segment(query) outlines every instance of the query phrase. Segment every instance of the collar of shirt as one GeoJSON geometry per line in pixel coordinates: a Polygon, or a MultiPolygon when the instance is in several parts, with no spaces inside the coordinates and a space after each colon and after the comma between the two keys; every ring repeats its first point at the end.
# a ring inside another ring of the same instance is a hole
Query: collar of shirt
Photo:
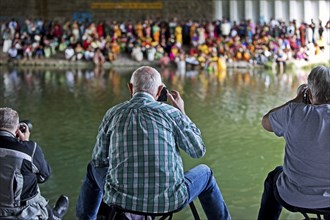
{"type": "Polygon", "coordinates": [[[146,92],[137,92],[132,96],[135,97],[142,97],[154,100],[155,101],[156,101],[154,97],[150,94],[146,92]]]}
{"type": "Polygon", "coordinates": [[[10,132],[6,130],[0,130],[0,136],[14,137],[15,139],[15,135],[10,132]]]}

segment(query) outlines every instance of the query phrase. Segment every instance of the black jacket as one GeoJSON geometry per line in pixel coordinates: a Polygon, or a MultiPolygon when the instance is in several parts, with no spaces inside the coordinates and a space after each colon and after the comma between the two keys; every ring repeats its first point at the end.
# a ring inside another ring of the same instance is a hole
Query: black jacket
{"type": "MultiPolygon", "coordinates": [[[[0,130],[0,150],[10,150],[14,152],[21,152],[26,154],[32,157],[32,163],[29,161],[24,159],[20,169],[20,171],[23,177],[23,187],[21,195],[21,201],[24,201],[34,197],[37,193],[38,187],[38,183],[42,183],[46,181],[50,177],[51,173],[51,169],[43,154],[42,150],[39,145],[32,141],[20,141],[12,134],[6,131],[0,130]]],[[[0,166],[0,173],[3,168],[0,166]]]]}

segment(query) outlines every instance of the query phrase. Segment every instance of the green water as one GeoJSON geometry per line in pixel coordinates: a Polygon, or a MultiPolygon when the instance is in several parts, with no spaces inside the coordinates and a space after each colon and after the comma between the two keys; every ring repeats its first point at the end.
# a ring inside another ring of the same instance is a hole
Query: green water
{"type": "MultiPolygon", "coordinates": [[[[263,186],[263,181],[269,171],[282,162],[284,141],[273,134],[265,131],[260,124],[262,115],[271,108],[283,103],[294,96],[298,85],[306,81],[308,72],[301,71],[277,76],[263,71],[230,70],[217,76],[207,74],[203,72],[188,72],[183,76],[178,75],[174,70],[166,69],[161,71],[167,87],[180,91],[185,102],[186,112],[202,131],[204,141],[207,147],[207,154],[201,159],[193,159],[183,154],[185,169],[189,169],[198,164],[205,163],[212,168],[233,219],[256,219],[263,186]]],[[[42,194],[53,204],[61,193],[70,197],[70,209],[65,219],[75,219],[74,214],[75,205],[87,164],[90,160],[98,126],[106,110],[112,106],[130,98],[127,86],[132,69],[103,70],[105,71],[66,69],[61,70],[47,69],[10,69],[4,67],[0,68],[0,106],[7,106],[18,110],[21,119],[29,119],[34,123],[31,138],[40,144],[53,170],[53,174],[49,181],[41,185],[42,194]]],[[[192,219],[191,211],[186,209],[174,215],[175,220],[192,219]]],[[[302,219],[301,215],[283,211],[280,219],[302,219]]],[[[201,217],[205,218],[199,202],[195,201],[201,217]]]]}

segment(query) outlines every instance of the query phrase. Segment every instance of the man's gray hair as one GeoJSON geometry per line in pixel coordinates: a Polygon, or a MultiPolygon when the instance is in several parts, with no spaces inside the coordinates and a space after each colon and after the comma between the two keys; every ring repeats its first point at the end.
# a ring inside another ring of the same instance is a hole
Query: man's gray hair
{"type": "Polygon", "coordinates": [[[6,107],[4,108],[0,108],[0,128],[5,129],[13,130],[16,129],[19,123],[19,118],[18,113],[14,110],[10,108],[6,107]]]}
{"type": "Polygon", "coordinates": [[[322,66],[318,66],[314,68],[313,68],[311,72],[308,77],[308,86],[311,92],[312,96],[316,98],[320,103],[330,103],[330,68],[328,67],[322,66]]]}
{"type": "Polygon", "coordinates": [[[151,67],[147,66],[142,66],[133,72],[130,81],[132,83],[134,92],[147,92],[154,96],[157,94],[158,87],[163,84],[162,83],[161,76],[159,72],[155,69],[151,67]]]}

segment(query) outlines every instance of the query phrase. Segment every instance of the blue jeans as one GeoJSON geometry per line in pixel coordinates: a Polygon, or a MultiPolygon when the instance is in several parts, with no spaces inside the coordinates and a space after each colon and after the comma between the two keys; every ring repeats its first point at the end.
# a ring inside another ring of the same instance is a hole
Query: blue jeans
{"type": "Polygon", "coordinates": [[[98,211],[102,201],[105,179],[107,172],[108,168],[97,168],[90,162],[87,167],[87,171],[86,176],[82,185],[76,206],[76,217],[80,220],[93,220],[97,219],[98,211]]]}
{"type": "MultiPolygon", "coordinates": [[[[198,197],[205,213],[208,219],[213,220],[229,220],[231,218],[219,188],[211,170],[207,165],[200,165],[193,168],[185,173],[185,183],[187,187],[189,195],[186,205],[188,204],[198,197]]],[[[107,170],[106,168],[95,168],[90,162],[87,168],[87,174],[81,189],[76,208],[76,217],[81,220],[92,220],[96,219],[99,207],[102,201],[103,190],[104,182],[107,170]]]]}
{"type": "Polygon", "coordinates": [[[204,212],[209,220],[227,220],[231,219],[230,215],[220,190],[214,177],[211,169],[207,166],[202,164],[195,167],[185,173],[185,183],[187,187],[189,195],[188,203],[192,202],[196,197],[198,197],[203,208],[204,212]]]}

